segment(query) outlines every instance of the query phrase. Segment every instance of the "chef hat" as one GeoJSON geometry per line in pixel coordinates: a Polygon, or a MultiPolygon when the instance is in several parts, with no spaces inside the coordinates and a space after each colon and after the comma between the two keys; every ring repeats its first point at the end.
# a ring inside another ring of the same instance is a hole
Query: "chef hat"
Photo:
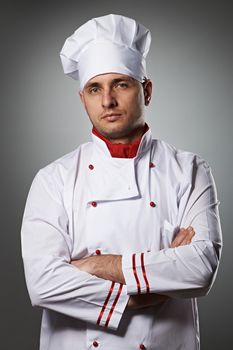
{"type": "Polygon", "coordinates": [[[128,75],[142,82],[146,76],[146,64],[145,59],[149,50],[151,41],[150,31],[141,24],[138,23],[133,19],[124,16],[113,14],[109,14],[101,17],[93,18],[78,28],[71,36],[67,38],[61,51],[60,55],[63,67],[64,73],[76,80],[80,80],[80,89],[82,90],[87,81],[97,75],[107,73],[119,73],[128,75]]]}

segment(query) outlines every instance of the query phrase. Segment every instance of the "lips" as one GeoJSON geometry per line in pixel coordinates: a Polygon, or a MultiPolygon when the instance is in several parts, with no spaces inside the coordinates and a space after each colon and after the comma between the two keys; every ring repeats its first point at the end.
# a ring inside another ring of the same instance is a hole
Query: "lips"
{"type": "Polygon", "coordinates": [[[116,113],[107,113],[103,116],[104,118],[107,117],[116,116],[120,116],[121,114],[122,113],[118,113],[114,112],[116,113]]]}
{"type": "Polygon", "coordinates": [[[108,121],[112,121],[110,122],[118,120],[121,116],[121,114],[119,113],[110,113],[112,114],[107,114],[102,117],[108,121]]]}

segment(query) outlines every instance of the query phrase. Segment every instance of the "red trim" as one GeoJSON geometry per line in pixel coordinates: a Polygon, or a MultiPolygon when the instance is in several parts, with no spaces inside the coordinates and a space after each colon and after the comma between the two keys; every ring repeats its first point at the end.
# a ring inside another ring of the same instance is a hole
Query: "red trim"
{"type": "Polygon", "coordinates": [[[144,263],[144,253],[141,253],[141,266],[143,274],[144,279],[146,284],[147,293],[151,292],[150,291],[150,288],[148,280],[146,274],[144,263]]]}
{"type": "Polygon", "coordinates": [[[124,144],[122,143],[113,143],[108,139],[101,134],[94,126],[92,129],[92,133],[96,136],[103,140],[106,144],[110,152],[112,157],[123,158],[134,158],[136,155],[143,135],[149,130],[149,126],[145,123],[144,127],[142,131],[142,135],[131,143],[124,144]]]}
{"type": "Polygon", "coordinates": [[[113,303],[110,311],[107,318],[105,325],[105,327],[108,327],[109,322],[113,313],[115,307],[120,296],[123,286],[123,284],[120,284],[118,291],[118,292],[115,299],[113,303]]]}
{"type": "Polygon", "coordinates": [[[99,325],[105,310],[110,298],[114,288],[115,282],[112,282],[109,292],[103,306],[101,310],[98,318],[97,323],[99,325]]]}
{"type": "Polygon", "coordinates": [[[140,282],[139,280],[136,269],[136,262],[135,257],[136,259],[136,254],[133,254],[132,256],[132,260],[133,270],[134,276],[136,280],[138,292],[139,295],[141,292],[140,282]]]}

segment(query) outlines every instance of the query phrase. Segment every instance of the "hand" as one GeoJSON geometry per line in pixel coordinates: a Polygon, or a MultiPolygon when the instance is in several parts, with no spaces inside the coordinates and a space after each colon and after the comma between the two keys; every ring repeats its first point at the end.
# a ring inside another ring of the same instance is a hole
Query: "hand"
{"type": "Polygon", "coordinates": [[[182,227],[176,235],[175,239],[173,240],[171,244],[171,248],[175,248],[176,247],[185,245],[190,244],[192,239],[195,234],[195,232],[194,230],[190,225],[187,229],[183,228],[182,227]]]}

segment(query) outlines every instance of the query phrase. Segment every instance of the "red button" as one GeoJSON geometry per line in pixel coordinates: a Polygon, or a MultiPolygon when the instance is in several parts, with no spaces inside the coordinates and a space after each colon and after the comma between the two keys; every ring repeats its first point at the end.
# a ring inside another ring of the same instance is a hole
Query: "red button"
{"type": "Polygon", "coordinates": [[[150,161],[149,166],[151,168],[155,167],[155,165],[152,161],[151,163],[150,161]]]}
{"type": "Polygon", "coordinates": [[[90,204],[94,207],[98,206],[97,205],[97,202],[94,201],[90,204]]]}
{"type": "Polygon", "coordinates": [[[93,341],[93,345],[94,347],[98,347],[99,345],[100,344],[96,341],[93,341]]]}
{"type": "Polygon", "coordinates": [[[145,350],[146,348],[144,344],[140,344],[139,348],[142,350],[145,350]]]}
{"type": "Polygon", "coordinates": [[[98,249],[95,251],[97,255],[101,255],[101,251],[98,249]]]}
{"type": "Polygon", "coordinates": [[[150,204],[151,207],[155,207],[156,206],[155,202],[151,201],[150,204]]]}
{"type": "Polygon", "coordinates": [[[89,169],[92,170],[94,169],[94,166],[91,164],[89,164],[89,169]]]}

